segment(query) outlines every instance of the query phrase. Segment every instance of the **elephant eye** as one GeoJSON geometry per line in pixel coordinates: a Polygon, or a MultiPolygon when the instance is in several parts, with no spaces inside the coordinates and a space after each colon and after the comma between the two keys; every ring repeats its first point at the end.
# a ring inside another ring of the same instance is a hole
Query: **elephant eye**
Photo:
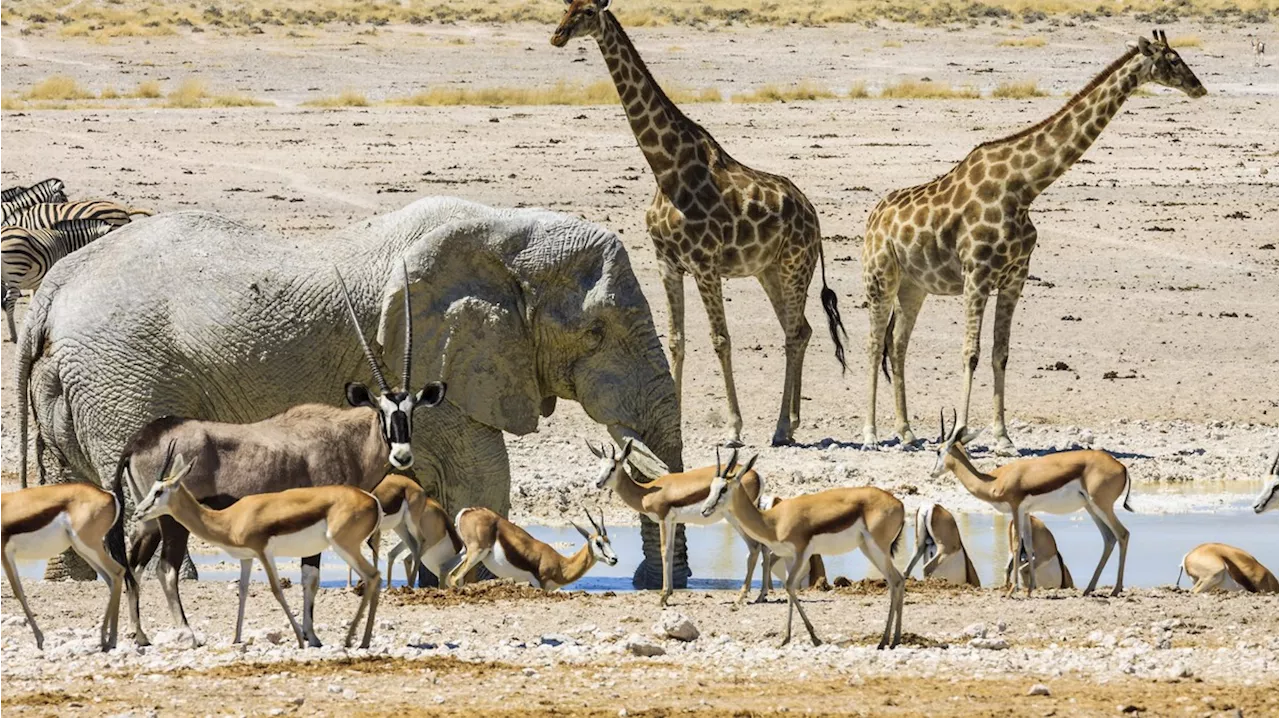
{"type": "Polygon", "coordinates": [[[586,341],[589,349],[595,349],[603,342],[604,336],[604,328],[597,324],[591,327],[586,334],[586,341]]]}

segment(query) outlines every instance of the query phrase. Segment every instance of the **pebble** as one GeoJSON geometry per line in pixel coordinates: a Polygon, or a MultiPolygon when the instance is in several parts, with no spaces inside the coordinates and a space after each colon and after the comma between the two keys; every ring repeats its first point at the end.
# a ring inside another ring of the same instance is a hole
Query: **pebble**
{"type": "Polygon", "coordinates": [[[1030,696],[1049,696],[1051,695],[1049,687],[1043,684],[1033,684],[1029,689],[1027,695],[1030,696]]]}
{"type": "Polygon", "coordinates": [[[701,633],[688,617],[676,611],[664,610],[659,619],[652,627],[652,631],[656,636],[667,637],[686,642],[695,641],[701,633]]]}
{"type": "Polygon", "coordinates": [[[634,655],[645,657],[651,657],[665,655],[667,651],[664,647],[655,643],[636,634],[631,634],[627,639],[625,645],[626,650],[634,655]]]}
{"type": "Polygon", "coordinates": [[[973,638],[985,638],[987,635],[987,629],[985,623],[974,623],[965,628],[963,632],[963,635],[973,638]]]}
{"type": "Polygon", "coordinates": [[[1006,650],[1009,646],[1008,642],[1003,638],[997,637],[995,638],[975,638],[969,641],[968,647],[989,650],[1006,650]]]}

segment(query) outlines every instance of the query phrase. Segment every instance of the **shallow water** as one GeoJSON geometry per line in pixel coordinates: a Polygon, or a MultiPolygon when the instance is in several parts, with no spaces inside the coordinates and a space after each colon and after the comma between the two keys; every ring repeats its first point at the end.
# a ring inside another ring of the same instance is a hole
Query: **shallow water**
{"type": "MultiPolygon", "coordinates": [[[[1144,587],[1172,584],[1177,577],[1181,557],[1198,544],[1213,541],[1243,548],[1274,571],[1280,563],[1280,546],[1277,542],[1277,513],[1255,516],[1250,507],[1252,493],[1232,496],[1226,508],[1210,513],[1152,514],[1118,512],[1118,516],[1131,532],[1125,580],[1127,586],[1144,587]]],[[[723,523],[705,527],[691,526],[687,528],[692,572],[691,589],[730,589],[740,587],[745,570],[746,546],[731,527],[723,523]]],[[[985,587],[1002,583],[1007,555],[1007,517],[980,513],[956,513],[964,543],[985,587]]],[[[1101,554],[1102,540],[1092,520],[1082,512],[1065,516],[1039,515],[1050,528],[1078,586],[1086,585],[1101,554]]],[[[642,553],[638,527],[613,527],[609,535],[620,562],[614,568],[600,563],[571,589],[594,591],[632,591],[631,575],[642,553]]],[[[233,580],[238,578],[238,565],[222,553],[194,556],[202,580],[233,580]]],[[[860,552],[824,558],[829,579],[844,575],[856,580],[867,575],[868,563],[860,552]]],[[[532,526],[529,532],[566,554],[577,549],[583,541],[572,527],[532,526]]],[[[346,586],[346,565],[332,553],[322,555],[321,584],[326,587],[346,586]]],[[[910,516],[896,562],[903,569],[914,549],[914,516],[910,516]]],[[[280,560],[280,575],[299,581],[298,560],[280,560]]],[[[1114,582],[1118,547],[1100,577],[1099,585],[1110,585],[1114,582]]],[[[41,577],[43,561],[20,565],[21,576],[41,577]]],[[[395,585],[404,584],[403,566],[396,566],[395,585]]],[[[253,580],[265,582],[265,573],[256,566],[253,580]]],[[[383,540],[384,551],[396,537],[388,533],[383,540]]],[[[1131,505],[1141,506],[1141,495],[1135,492],[1131,505]]],[[[758,567],[753,585],[758,587],[762,576],[758,567]]]]}

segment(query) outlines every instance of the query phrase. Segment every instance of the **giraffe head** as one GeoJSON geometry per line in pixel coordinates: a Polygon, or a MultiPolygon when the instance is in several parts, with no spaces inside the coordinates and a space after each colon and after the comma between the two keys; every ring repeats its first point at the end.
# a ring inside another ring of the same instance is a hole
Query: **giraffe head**
{"type": "Polygon", "coordinates": [[[586,36],[599,37],[603,30],[603,14],[609,9],[611,0],[566,0],[566,9],[565,14],[552,36],[550,41],[553,46],[563,47],[572,39],[586,36]]]}
{"type": "Polygon", "coordinates": [[[1182,60],[1178,53],[1170,47],[1164,31],[1153,30],[1151,41],[1144,37],[1139,37],[1137,44],[1140,54],[1150,59],[1149,80],[1161,85],[1182,91],[1190,97],[1197,98],[1204,96],[1208,92],[1193,72],[1182,60]]]}

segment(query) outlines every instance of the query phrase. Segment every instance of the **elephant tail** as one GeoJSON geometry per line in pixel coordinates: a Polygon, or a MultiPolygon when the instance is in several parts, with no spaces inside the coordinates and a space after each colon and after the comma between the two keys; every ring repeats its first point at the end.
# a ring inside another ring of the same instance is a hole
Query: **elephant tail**
{"type": "Polygon", "coordinates": [[[847,341],[847,333],[844,327],[837,303],[837,294],[829,288],[825,273],[825,259],[821,239],[819,239],[819,254],[822,288],[820,296],[823,309],[826,315],[830,334],[835,347],[835,355],[842,368],[842,374],[847,371],[847,364],[842,336],[847,341]]]}

